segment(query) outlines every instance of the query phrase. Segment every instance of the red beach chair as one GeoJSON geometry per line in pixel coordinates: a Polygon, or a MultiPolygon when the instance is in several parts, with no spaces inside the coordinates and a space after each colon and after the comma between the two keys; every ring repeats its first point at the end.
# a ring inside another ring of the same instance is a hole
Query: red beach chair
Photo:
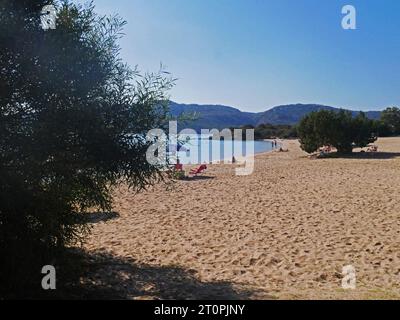
{"type": "Polygon", "coordinates": [[[204,163],[204,165],[202,165],[198,168],[197,169],[193,169],[190,171],[190,175],[195,175],[202,174],[206,169],[207,171],[207,167],[204,163]]]}

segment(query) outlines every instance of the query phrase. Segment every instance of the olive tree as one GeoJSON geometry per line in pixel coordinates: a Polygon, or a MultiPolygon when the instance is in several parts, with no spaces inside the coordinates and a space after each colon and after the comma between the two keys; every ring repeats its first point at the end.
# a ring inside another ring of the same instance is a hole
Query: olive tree
{"type": "Polygon", "coordinates": [[[68,1],[33,0],[0,0],[0,255],[2,259],[0,266],[0,296],[19,296],[31,281],[36,286],[40,286],[40,269],[43,264],[56,263],[57,256],[67,247],[83,240],[89,229],[85,222],[84,213],[91,209],[110,210],[112,205],[112,189],[121,183],[127,183],[134,193],[163,178],[162,166],[149,164],[146,160],[146,152],[150,142],[145,139],[149,129],[165,127],[168,111],[168,92],[175,81],[164,71],[152,74],[141,74],[135,69],[131,69],[121,60],[118,42],[125,23],[119,16],[103,17],[96,14],[92,4],[81,6],[68,1]],[[46,5],[54,5],[57,11],[56,29],[44,30],[41,24],[41,10],[46,5]]]}

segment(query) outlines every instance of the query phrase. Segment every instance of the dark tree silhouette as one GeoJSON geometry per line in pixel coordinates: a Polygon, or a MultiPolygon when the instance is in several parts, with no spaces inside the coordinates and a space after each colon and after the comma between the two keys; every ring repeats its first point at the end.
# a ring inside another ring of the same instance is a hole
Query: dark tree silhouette
{"type": "Polygon", "coordinates": [[[166,122],[168,98],[166,94],[173,84],[173,80],[164,72],[141,75],[124,64],[120,59],[118,41],[125,22],[118,17],[100,17],[95,13],[93,5],[79,6],[67,1],[58,2],[41,0],[0,0],[0,258],[0,297],[20,296],[30,285],[40,288],[41,266],[53,263],[59,254],[68,246],[83,240],[88,230],[83,214],[89,209],[111,210],[111,189],[122,182],[127,182],[134,192],[140,190],[162,178],[161,167],[149,164],[146,160],[146,153],[149,143],[145,138],[147,131],[153,128],[163,128],[166,122]],[[40,21],[41,9],[50,3],[57,7],[57,21],[55,30],[43,30],[40,21]]]}

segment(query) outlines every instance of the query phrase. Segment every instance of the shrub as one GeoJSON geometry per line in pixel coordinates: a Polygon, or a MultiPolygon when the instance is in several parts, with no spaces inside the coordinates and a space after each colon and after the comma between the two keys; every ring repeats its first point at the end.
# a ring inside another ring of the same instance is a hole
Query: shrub
{"type": "Polygon", "coordinates": [[[301,121],[297,129],[302,149],[308,153],[312,153],[324,146],[329,145],[337,148],[338,152],[344,154],[352,152],[354,147],[364,147],[377,140],[376,131],[376,126],[373,120],[368,119],[363,112],[354,118],[350,112],[342,110],[338,112],[325,110],[322,110],[317,112],[313,112],[304,117],[301,121]]]}
{"type": "Polygon", "coordinates": [[[383,127],[384,125],[387,129],[388,130],[384,132],[388,135],[400,135],[400,109],[396,107],[392,107],[384,110],[381,115],[381,122],[383,127]]]}

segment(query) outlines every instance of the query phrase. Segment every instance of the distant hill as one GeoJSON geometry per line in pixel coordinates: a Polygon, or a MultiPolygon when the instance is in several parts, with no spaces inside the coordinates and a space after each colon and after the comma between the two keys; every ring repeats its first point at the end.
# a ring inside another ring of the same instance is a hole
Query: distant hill
{"type": "Polygon", "coordinates": [[[187,126],[196,130],[203,129],[222,129],[232,127],[237,127],[248,124],[256,124],[256,113],[246,113],[232,107],[220,105],[216,105],[178,104],[174,102],[170,102],[170,109],[173,116],[178,116],[184,113],[194,113],[198,114],[198,118],[196,121],[188,123],[187,126]]]}
{"type": "MultiPolygon", "coordinates": [[[[186,104],[179,104],[171,101],[170,106],[172,116],[178,116],[184,113],[198,113],[198,119],[192,122],[187,123],[183,126],[197,130],[204,129],[220,129],[232,127],[239,127],[245,125],[250,125],[257,126],[263,124],[269,124],[280,125],[278,124],[292,125],[297,124],[304,116],[313,111],[326,110],[331,110],[338,111],[341,109],[328,106],[313,104],[298,104],[278,106],[264,112],[256,113],[243,112],[235,108],[221,105],[208,105],[186,104]]],[[[365,112],[367,116],[372,119],[380,119],[380,111],[365,112]]],[[[355,115],[359,113],[358,111],[350,111],[355,115]]]]}
{"type": "MultiPolygon", "coordinates": [[[[261,114],[257,119],[256,125],[266,124],[266,123],[278,125],[280,124],[285,125],[292,125],[296,124],[306,115],[314,111],[327,110],[339,111],[341,109],[328,106],[313,104],[295,104],[293,105],[288,105],[278,106],[271,109],[261,114]]],[[[366,112],[367,117],[374,119],[380,119],[380,112],[376,111],[366,112]]],[[[360,111],[350,111],[355,115],[359,114],[360,111]]]]}

